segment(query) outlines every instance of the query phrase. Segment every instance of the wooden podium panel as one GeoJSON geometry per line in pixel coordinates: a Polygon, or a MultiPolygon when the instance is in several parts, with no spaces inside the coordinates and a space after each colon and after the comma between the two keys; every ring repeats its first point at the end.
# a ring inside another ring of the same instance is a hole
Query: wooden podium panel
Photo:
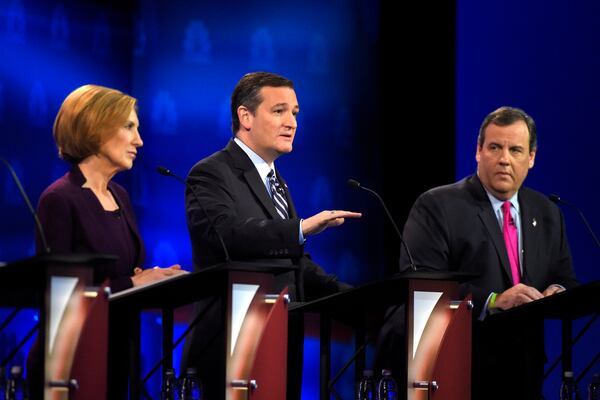
{"type": "Polygon", "coordinates": [[[258,387],[256,391],[250,393],[249,400],[269,400],[275,398],[285,398],[286,390],[287,368],[287,336],[288,313],[287,306],[289,302],[286,297],[287,293],[287,289],[282,292],[270,311],[265,322],[264,330],[255,355],[252,369],[249,376],[258,382],[258,387]],[[279,366],[279,368],[274,368],[274,366],[279,366]]]}
{"type": "Polygon", "coordinates": [[[227,399],[236,400],[250,399],[255,400],[285,399],[286,394],[287,364],[287,325],[288,321],[287,308],[288,300],[286,288],[274,299],[260,292],[255,296],[248,312],[245,316],[235,348],[232,353],[227,366],[227,381],[229,385],[227,392],[227,399]]]}
{"type": "Polygon", "coordinates": [[[472,322],[470,296],[462,301],[458,301],[458,283],[453,281],[442,281],[410,280],[409,284],[407,308],[407,399],[412,400],[440,399],[449,400],[461,400],[470,398],[471,366],[471,330],[472,322]]]}
{"type": "Polygon", "coordinates": [[[69,399],[80,400],[106,400],[107,392],[108,313],[108,288],[106,283],[97,291],[90,291],[83,287],[74,290],[62,315],[58,331],[46,359],[46,386],[44,398],[55,400],[69,399]]]}
{"type": "Polygon", "coordinates": [[[460,304],[448,326],[442,340],[442,344],[440,350],[434,363],[431,379],[436,381],[437,385],[437,389],[431,392],[431,400],[450,400],[471,399],[471,358],[472,352],[471,344],[472,332],[471,328],[472,320],[472,314],[470,304],[471,294],[460,303],[460,304]]]}

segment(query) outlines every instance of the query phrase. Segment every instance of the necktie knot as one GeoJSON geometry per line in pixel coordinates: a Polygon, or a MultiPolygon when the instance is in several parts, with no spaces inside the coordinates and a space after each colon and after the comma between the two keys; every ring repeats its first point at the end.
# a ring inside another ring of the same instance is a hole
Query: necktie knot
{"type": "Polygon", "coordinates": [[[513,218],[511,212],[511,207],[512,205],[510,201],[505,201],[502,205],[503,215],[503,219],[504,217],[505,225],[507,223],[511,225],[515,225],[514,224],[513,218]]]}
{"type": "Polygon", "coordinates": [[[502,208],[505,215],[508,213],[510,213],[511,206],[511,202],[510,201],[506,201],[502,204],[502,208]]]}
{"type": "Polygon", "coordinates": [[[274,172],[274,170],[271,170],[267,176],[268,176],[270,184],[272,188],[273,191],[273,189],[280,194],[284,195],[284,191],[280,184],[280,183],[276,176],[274,172]]]}

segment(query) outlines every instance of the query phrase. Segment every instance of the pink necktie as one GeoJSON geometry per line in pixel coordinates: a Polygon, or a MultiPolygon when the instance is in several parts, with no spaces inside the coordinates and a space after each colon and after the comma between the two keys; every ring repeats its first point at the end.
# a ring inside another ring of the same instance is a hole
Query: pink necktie
{"type": "Polygon", "coordinates": [[[510,211],[511,209],[511,205],[510,201],[505,201],[502,206],[503,214],[503,234],[511,269],[513,284],[516,285],[520,282],[520,266],[518,250],[518,232],[510,211]]]}

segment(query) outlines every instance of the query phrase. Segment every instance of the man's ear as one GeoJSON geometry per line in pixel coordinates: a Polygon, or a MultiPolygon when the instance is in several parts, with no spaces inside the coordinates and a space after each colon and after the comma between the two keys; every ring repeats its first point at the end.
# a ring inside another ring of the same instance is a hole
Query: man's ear
{"type": "Polygon", "coordinates": [[[535,161],[536,152],[535,150],[531,152],[530,151],[529,160],[529,169],[533,168],[535,161]]]}
{"type": "Polygon", "coordinates": [[[251,129],[252,125],[253,116],[249,109],[242,105],[240,106],[239,106],[237,110],[238,118],[240,122],[240,126],[244,128],[244,130],[248,131],[251,129]]]}

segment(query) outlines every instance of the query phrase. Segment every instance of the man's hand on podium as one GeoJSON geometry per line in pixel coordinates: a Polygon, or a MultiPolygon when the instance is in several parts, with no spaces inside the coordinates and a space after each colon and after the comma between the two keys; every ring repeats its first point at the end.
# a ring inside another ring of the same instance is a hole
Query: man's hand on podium
{"type": "Polygon", "coordinates": [[[542,294],[545,297],[547,297],[563,291],[565,290],[565,288],[557,284],[553,284],[547,287],[542,294]]]}
{"type": "Polygon", "coordinates": [[[154,267],[149,269],[142,270],[141,268],[137,267],[134,270],[134,274],[131,278],[134,287],[143,285],[155,282],[175,276],[189,273],[186,271],[181,269],[181,267],[178,263],[167,268],[154,267]]]}
{"type": "Polygon", "coordinates": [[[494,306],[503,310],[506,310],[545,297],[536,288],[520,283],[497,295],[494,306]]]}

